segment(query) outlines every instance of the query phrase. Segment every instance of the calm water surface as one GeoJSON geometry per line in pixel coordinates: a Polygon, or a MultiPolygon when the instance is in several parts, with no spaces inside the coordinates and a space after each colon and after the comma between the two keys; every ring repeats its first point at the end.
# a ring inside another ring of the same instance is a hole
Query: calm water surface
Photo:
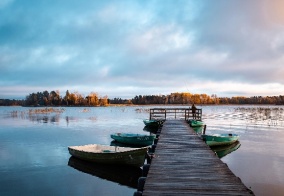
{"type": "MultiPolygon", "coordinates": [[[[74,145],[82,145],[95,143],[109,145],[112,140],[109,135],[114,132],[147,133],[143,130],[144,126],[142,119],[149,118],[148,107],[131,107],[61,108],[54,108],[55,112],[44,114],[35,113],[35,108],[13,107],[0,107],[0,195],[124,195],[132,195],[136,190],[136,180],[140,171],[129,171],[123,168],[96,166],[70,158],[67,147],[74,145]]],[[[258,195],[284,195],[284,116],[283,107],[270,106],[200,106],[203,110],[203,120],[207,125],[207,133],[236,133],[240,135],[240,147],[235,151],[221,158],[239,178],[258,195]]]]}

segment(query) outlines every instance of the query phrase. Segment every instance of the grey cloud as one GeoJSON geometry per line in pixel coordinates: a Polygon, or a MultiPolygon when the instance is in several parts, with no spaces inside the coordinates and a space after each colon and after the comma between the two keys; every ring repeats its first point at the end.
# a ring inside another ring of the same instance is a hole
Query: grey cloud
{"type": "MultiPolygon", "coordinates": [[[[201,81],[224,82],[228,81],[245,82],[252,84],[279,83],[284,84],[281,73],[284,72],[282,56],[284,47],[284,38],[282,22],[263,12],[266,7],[262,7],[265,1],[193,1],[128,1],[35,1],[24,2],[14,0],[2,7],[0,14],[0,85],[4,86],[12,84],[41,87],[53,87],[57,89],[80,86],[88,88],[109,89],[118,92],[118,89],[128,89],[128,93],[141,91],[150,92],[158,91],[168,92],[174,89],[182,89],[188,81],[201,81]]],[[[268,13],[272,8],[267,8],[268,13]]]]}

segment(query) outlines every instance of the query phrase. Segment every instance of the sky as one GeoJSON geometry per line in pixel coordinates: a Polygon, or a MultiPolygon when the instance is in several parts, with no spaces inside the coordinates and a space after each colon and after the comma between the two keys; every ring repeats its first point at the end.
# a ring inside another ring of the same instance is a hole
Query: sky
{"type": "Polygon", "coordinates": [[[102,96],[126,98],[132,98],[137,95],[166,95],[176,92],[188,92],[194,94],[204,93],[210,95],[215,94],[219,97],[248,96],[273,96],[284,95],[284,0],[248,0],[244,1],[236,0],[141,0],[48,0],[0,0],[0,98],[21,99],[32,93],[57,90],[64,96],[66,91],[79,93],[85,96],[92,92],[96,92],[102,96]]]}

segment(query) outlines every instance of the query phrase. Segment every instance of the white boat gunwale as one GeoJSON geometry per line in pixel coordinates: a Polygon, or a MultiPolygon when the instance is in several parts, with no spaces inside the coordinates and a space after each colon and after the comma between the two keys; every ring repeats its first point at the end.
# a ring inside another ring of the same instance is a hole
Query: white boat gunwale
{"type": "MultiPolygon", "coordinates": [[[[141,148],[133,148],[127,147],[111,146],[105,145],[91,144],[87,144],[89,145],[73,146],[69,146],[68,149],[73,149],[79,151],[86,152],[86,153],[90,152],[91,153],[99,153],[97,154],[106,153],[120,153],[132,151],[139,150],[141,150],[141,148]],[[103,147],[103,151],[102,149],[101,147],[103,147]],[[97,148],[98,146],[100,148],[97,148]],[[95,146],[96,148],[94,148],[95,146]]],[[[141,147],[144,148],[149,148],[147,147],[141,147]]]]}

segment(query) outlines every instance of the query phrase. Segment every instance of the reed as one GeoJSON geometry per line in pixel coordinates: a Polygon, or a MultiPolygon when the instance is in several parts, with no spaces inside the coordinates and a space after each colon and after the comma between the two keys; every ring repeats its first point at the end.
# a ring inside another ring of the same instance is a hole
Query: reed
{"type": "Polygon", "coordinates": [[[148,108],[137,108],[134,110],[138,113],[149,113],[150,111],[150,109],[148,108]]]}
{"type": "Polygon", "coordinates": [[[284,120],[284,109],[279,107],[271,107],[273,108],[267,107],[253,107],[249,108],[245,107],[239,107],[235,109],[235,112],[237,112],[241,113],[245,120],[256,123],[259,122],[266,123],[269,125],[277,125],[284,120]]]}
{"type": "Polygon", "coordinates": [[[62,113],[66,110],[63,108],[58,109],[50,108],[45,108],[43,109],[29,109],[28,113],[31,114],[46,114],[55,113],[60,114],[58,113],[62,113]]]}

